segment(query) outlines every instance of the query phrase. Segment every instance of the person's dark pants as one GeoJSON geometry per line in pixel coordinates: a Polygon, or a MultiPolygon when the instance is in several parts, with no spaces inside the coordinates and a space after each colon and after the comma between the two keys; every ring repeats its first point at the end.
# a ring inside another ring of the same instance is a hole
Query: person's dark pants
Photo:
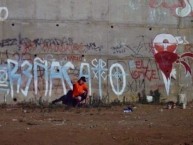
{"type": "Polygon", "coordinates": [[[72,104],[72,99],[73,91],[71,90],[69,90],[66,95],[61,96],[60,98],[53,101],[52,100],[52,104],[55,104],[61,102],[64,104],[68,105],[72,104]]]}
{"type": "Polygon", "coordinates": [[[81,100],[77,100],[76,98],[72,98],[72,105],[75,107],[76,106],[81,102],[87,98],[87,93],[86,92],[78,96],[82,97],[81,98],[81,100]]]}
{"type": "Polygon", "coordinates": [[[81,102],[87,98],[87,93],[82,93],[84,94],[80,95],[81,99],[81,101],[77,100],[78,99],[73,98],[73,91],[71,90],[70,89],[66,95],[64,95],[58,99],[57,99],[53,101],[52,100],[52,104],[57,104],[55,103],[62,102],[62,103],[70,106],[74,106],[75,107],[76,106],[81,102]]]}

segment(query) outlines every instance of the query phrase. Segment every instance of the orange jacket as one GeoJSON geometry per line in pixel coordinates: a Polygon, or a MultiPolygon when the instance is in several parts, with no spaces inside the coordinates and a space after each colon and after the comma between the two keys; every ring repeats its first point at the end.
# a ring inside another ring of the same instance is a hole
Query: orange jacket
{"type": "Polygon", "coordinates": [[[88,91],[88,87],[87,87],[86,83],[85,83],[81,85],[80,86],[78,82],[74,84],[73,87],[73,97],[77,97],[83,94],[83,93],[88,91]]]}

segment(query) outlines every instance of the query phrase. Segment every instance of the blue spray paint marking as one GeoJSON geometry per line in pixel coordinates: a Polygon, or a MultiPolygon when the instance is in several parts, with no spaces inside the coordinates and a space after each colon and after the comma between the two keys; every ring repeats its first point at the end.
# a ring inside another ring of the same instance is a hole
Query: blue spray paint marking
{"type": "Polygon", "coordinates": [[[44,68],[45,71],[43,72],[45,73],[44,76],[46,86],[45,95],[46,96],[47,96],[48,90],[48,62],[46,60],[42,60],[39,58],[35,58],[34,61],[34,83],[35,93],[37,96],[38,86],[38,67],[44,68]]]}
{"type": "Polygon", "coordinates": [[[11,92],[11,97],[13,98],[14,96],[13,83],[15,79],[17,82],[17,93],[19,93],[19,91],[21,84],[21,76],[22,75],[18,74],[17,73],[19,67],[18,64],[19,63],[13,60],[8,59],[7,61],[8,63],[8,72],[10,84],[11,92]]]}
{"type": "Polygon", "coordinates": [[[32,79],[32,77],[33,77],[31,72],[32,70],[32,64],[27,61],[24,61],[21,66],[22,67],[28,66],[28,68],[22,72],[28,79],[28,81],[27,81],[25,89],[21,89],[21,93],[22,92],[24,96],[27,96],[29,89],[32,79]]]}
{"type": "Polygon", "coordinates": [[[63,76],[67,83],[70,87],[72,89],[73,89],[73,85],[72,84],[71,79],[68,74],[68,72],[67,74],[68,69],[74,69],[75,68],[73,64],[71,62],[67,62],[62,68],[62,70],[63,76]]]}
{"type": "Polygon", "coordinates": [[[63,87],[63,91],[65,95],[67,93],[65,83],[64,85],[64,80],[62,72],[62,69],[60,63],[56,61],[53,61],[51,65],[50,74],[50,86],[49,91],[49,95],[50,97],[52,93],[53,79],[60,79],[63,87]]]}

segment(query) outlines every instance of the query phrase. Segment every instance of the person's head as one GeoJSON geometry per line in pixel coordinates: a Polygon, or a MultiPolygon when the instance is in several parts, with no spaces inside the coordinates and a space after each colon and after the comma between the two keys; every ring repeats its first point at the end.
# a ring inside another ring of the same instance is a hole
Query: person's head
{"type": "Polygon", "coordinates": [[[85,83],[86,82],[86,78],[84,76],[82,77],[78,80],[78,83],[81,85],[85,83]]]}

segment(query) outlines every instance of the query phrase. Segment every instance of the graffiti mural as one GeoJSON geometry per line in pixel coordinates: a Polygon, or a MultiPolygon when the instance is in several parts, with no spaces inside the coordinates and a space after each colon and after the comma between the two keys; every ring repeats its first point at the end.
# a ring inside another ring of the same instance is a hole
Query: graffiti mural
{"type": "Polygon", "coordinates": [[[193,54],[188,52],[178,55],[177,52],[178,45],[184,44],[187,46],[189,43],[185,36],[174,36],[170,34],[160,34],[155,37],[152,44],[150,38],[148,43],[144,35],[137,37],[137,42],[131,45],[122,42],[118,43],[112,47],[110,49],[114,55],[131,52],[127,58],[121,59],[115,59],[94,58],[83,54],[79,52],[92,51],[99,52],[103,50],[103,46],[98,46],[94,43],[82,44],[74,43],[73,38],[51,39],[37,39],[31,40],[27,38],[23,38],[5,39],[0,42],[1,47],[5,48],[5,52],[2,52],[1,57],[1,63],[4,67],[0,68],[0,91],[7,93],[13,98],[20,94],[26,97],[32,94],[36,96],[47,96],[47,98],[60,95],[66,94],[69,89],[73,89],[74,78],[78,78],[82,76],[86,76],[89,89],[89,94],[91,97],[94,93],[99,99],[103,99],[104,96],[108,94],[113,95],[119,98],[128,92],[140,92],[141,90],[145,90],[151,87],[155,89],[161,88],[166,90],[167,94],[169,93],[171,82],[171,77],[176,78],[176,71],[173,64],[181,64],[185,69],[187,74],[191,74],[191,68],[185,58],[193,58],[193,54]],[[39,53],[30,53],[38,49],[41,49],[41,47],[48,46],[56,51],[56,47],[66,45],[71,46],[72,51],[70,52],[78,51],[80,54],[73,53],[55,54],[49,51],[43,54],[39,53]],[[12,52],[8,50],[17,47],[21,48],[21,52],[16,50],[12,52]],[[76,49],[74,46],[82,46],[81,49],[76,49]],[[164,79],[164,85],[162,80],[161,77],[164,79]],[[107,91],[106,89],[110,89],[112,91],[107,91]]]}
{"type": "Polygon", "coordinates": [[[14,83],[16,82],[17,93],[19,93],[21,89],[21,91],[24,96],[27,96],[30,85],[32,81],[32,77],[34,78],[35,94],[37,94],[38,86],[38,67],[40,67],[44,69],[44,78],[46,86],[45,92],[45,96],[47,96],[49,89],[49,95],[50,97],[52,93],[53,81],[55,79],[60,79],[62,84],[63,92],[65,95],[67,92],[66,87],[64,83],[64,79],[69,86],[72,90],[72,85],[71,80],[69,77],[68,72],[67,74],[68,69],[73,69],[74,67],[74,65],[70,62],[68,62],[62,66],[61,65],[58,61],[53,61],[52,60],[50,68],[48,65],[48,61],[47,60],[43,60],[39,58],[35,58],[34,60],[34,64],[33,65],[28,61],[24,61],[20,66],[22,70],[21,73],[18,73],[19,68],[19,64],[18,62],[14,60],[8,59],[7,64],[8,62],[8,73],[9,77],[11,94],[12,98],[14,97],[14,83]],[[23,89],[21,88],[21,84],[23,84],[23,76],[25,76],[28,80],[25,85],[25,88],[23,89]],[[32,74],[32,67],[34,68],[32,74]],[[27,69],[26,67],[27,65],[27,69]]]}
{"type": "Polygon", "coordinates": [[[127,78],[128,76],[127,85],[127,91],[132,92],[134,93],[142,90],[146,90],[147,88],[158,89],[158,88],[161,89],[163,88],[163,82],[161,81],[159,69],[156,64],[155,59],[149,58],[138,58],[134,57],[136,58],[130,58],[128,62],[128,66],[129,68],[128,73],[129,71],[127,78]]]}
{"type": "Polygon", "coordinates": [[[124,41],[116,41],[114,45],[110,48],[112,54],[115,55],[121,55],[125,54],[126,55],[130,54],[130,56],[137,57],[145,57],[143,56],[147,55],[147,57],[152,50],[151,49],[150,37],[149,39],[148,37],[143,35],[140,35],[135,38],[135,43],[129,44],[127,44],[126,40],[124,41]]]}
{"type": "Polygon", "coordinates": [[[106,80],[106,76],[107,78],[106,74],[107,70],[106,66],[107,66],[106,62],[101,59],[97,60],[98,59],[94,59],[93,61],[92,59],[92,67],[93,65],[92,69],[94,74],[94,78],[98,79],[99,89],[99,94],[101,98],[102,96],[102,80],[106,80]]]}
{"type": "Polygon", "coordinates": [[[193,58],[193,53],[190,53],[188,52],[181,55],[178,55],[176,51],[179,43],[178,42],[176,38],[173,35],[169,34],[160,34],[156,36],[153,42],[154,54],[155,59],[161,71],[165,85],[166,91],[168,95],[169,93],[171,83],[171,79],[172,75],[175,79],[176,70],[172,67],[174,67],[174,63],[180,64],[185,67],[186,74],[191,74],[191,69],[189,65],[186,61],[185,58],[188,57],[193,58]]]}
{"type": "MultiPolygon", "coordinates": [[[[8,58],[6,62],[0,69],[0,92],[8,93],[13,98],[20,94],[25,97],[28,97],[31,93],[37,96],[41,94],[41,96],[50,97],[57,94],[59,95],[66,94],[68,90],[73,88],[74,78],[78,78],[82,76],[86,76],[89,89],[89,95],[98,94],[99,99],[103,99],[104,93],[105,91],[104,86],[109,80],[109,86],[108,88],[112,90],[111,93],[118,97],[123,95],[127,88],[130,82],[130,87],[134,87],[133,81],[138,80],[144,80],[141,78],[132,78],[132,72],[125,68],[125,64],[116,62],[117,63],[109,63],[102,59],[93,59],[90,61],[83,61],[76,65],[70,61],[64,61],[58,60],[51,54],[46,54],[43,58],[39,57],[28,57],[24,55],[20,58],[18,53],[18,55],[12,54],[12,58],[8,58]],[[57,90],[61,90],[60,92],[56,93],[57,90]]],[[[157,79],[158,75],[157,72],[152,71],[150,66],[148,62],[148,68],[145,66],[146,64],[136,59],[135,65],[138,69],[138,72],[141,68],[144,72],[139,74],[141,75],[149,82],[154,79],[157,79]]],[[[128,59],[124,61],[128,63],[128,59]]]]}
{"type": "MultiPolygon", "coordinates": [[[[6,50],[2,53],[3,57],[1,63],[5,63],[7,68],[8,84],[7,88],[8,88],[11,98],[17,97],[20,94],[25,97],[32,96],[39,96],[49,98],[66,94],[70,88],[71,90],[76,79],[82,76],[86,76],[89,89],[89,95],[92,96],[94,95],[101,99],[109,94],[111,94],[119,98],[127,91],[136,91],[140,90],[141,86],[148,87],[145,82],[151,83],[155,80],[159,80],[158,71],[156,65],[151,65],[150,61],[143,61],[143,56],[152,55],[151,43],[148,38],[142,35],[136,37],[137,42],[130,44],[120,43],[112,47],[110,47],[114,55],[125,53],[125,55],[130,54],[132,58],[138,57],[142,59],[134,59],[135,69],[125,69],[125,66],[129,67],[127,58],[125,61],[125,65],[117,60],[113,63],[109,62],[101,58],[95,58],[88,56],[89,52],[96,54],[104,50],[102,45],[98,45],[94,42],[84,44],[82,43],[75,43],[73,39],[69,37],[57,38],[51,38],[47,39],[43,38],[30,39],[26,37],[22,38],[20,34],[17,38],[9,38],[1,40],[0,43],[2,50],[6,50]],[[125,52],[120,51],[117,49],[125,49],[125,52]],[[40,52],[44,50],[44,54],[40,52]],[[107,91],[108,88],[112,91],[107,91]],[[60,51],[60,54],[56,53],[60,51]]],[[[182,41],[181,37],[178,41],[182,41]]]]}
{"type": "Polygon", "coordinates": [[[8,95],[9,95],[10,91],[9,80],[8,79],[7,66],[5,65],[0,65],[0,93],[3,94],[4,94],[4,102],[8,101],[6,100],[8,95]]]}
{"type": "Polygon", "coordinates": [[[184,0],[184,5],[185,6],[176,8],[176,15],[180,17],[185,17],[190,15],[193,16],[192,12],[193,8],[192,10],[193,6],[193,0],[184,0]]]}
{"type": "Polygon", "coordinates": [[[7,7],[0,7],[0,21],[5,21],[8,17],[9,14],[8,9],[7,7]]]}
{"type": "MultiPolygon", "coordinates": [[[[89,52],[100,52],[103,50],[103,46],[96,46],[98,45],[94,42],[84,44],[82,43],[78,43],[74,42],[73,38],[69,37],[57,38],[40,38],[32,39],[25,37],[21,37],[21,35],[19,35],[18,38],[10,38],[4,39],[0,41],[0,47],[4,48],[11,47],[15,47],[19,49],[22,53],[39,52],[44,51],[52,53],[56,52],[75,53],[75,54],[78,53],[85,54],[89,52]]],[[[68,59],[81,59],[74,56],[75,57],[71,57],[68,59]]]]}
{"type": "Polygon", "coordinates": [[[122,65],[118,63],[113,64],[110,68],[110,82],[113,92],[118,96],[122,95],[125,89],[126,85],[126,74],[124,69],[122,65]],[[120,79],[122,78],[122,86],[120,85],[119,80],[120,79]]]}
{"type": "Polygon", "coordinates": [[[169,10],[174,14],[179,17],[182,17],[193,16],[193,11],[192,13],[193,7],[193,0],[187,0],[177,1],[174,3],[175,2],[171,3],[167,2],[169,1],[163,0],[149,0],[149,3],[150,7],[155,8],[162,7],[167,9],[171,9],[169,10]]]}
{"type": "Polygon", "coordinates": [[[129,61],[131,73],[131,77],[136,80],[137,79],[146,79],[150,81],[155,80],[159,79],[158,78],[157,74],[157,70],[152,68],[151,65],[151,64],[150,60],[146,61],[146,62],[142,59],[136,59],[136,61],[135,59],[133,63],[132,60],[129,61]]]}

